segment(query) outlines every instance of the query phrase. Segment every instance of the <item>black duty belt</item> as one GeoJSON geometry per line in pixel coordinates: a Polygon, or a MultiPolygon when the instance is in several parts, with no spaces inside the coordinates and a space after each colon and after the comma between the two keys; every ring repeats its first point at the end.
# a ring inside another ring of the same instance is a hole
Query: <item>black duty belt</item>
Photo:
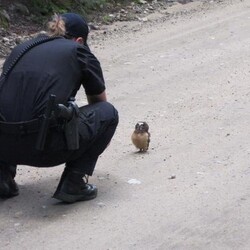
{"type": "MultiPolygon", "coordinates": [[[[42,119],[35,119],[25,122],[0,122],[0,133],[10,134],[14,134],[18,135],[34,133],[38,132],[41,126],[42,119]]],[[[50,127],[54,127],[58,126],[58,123],[56,119],[51,119],[49,128],[50,127]]]]}

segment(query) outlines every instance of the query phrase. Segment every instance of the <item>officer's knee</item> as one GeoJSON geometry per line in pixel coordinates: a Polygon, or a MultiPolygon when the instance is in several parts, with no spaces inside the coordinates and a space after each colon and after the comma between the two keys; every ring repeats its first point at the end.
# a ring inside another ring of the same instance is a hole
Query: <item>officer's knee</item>
{"type": "Polygon", "coordinates": [[[119,121],[119,115],[117,110],[111,103],[107,102],[103,102],[102,104],[102,108],[105,114],[106,115],[110,114],[109,115],[110,120],[112,120],[112,123],[118,125],[119,121]]]}

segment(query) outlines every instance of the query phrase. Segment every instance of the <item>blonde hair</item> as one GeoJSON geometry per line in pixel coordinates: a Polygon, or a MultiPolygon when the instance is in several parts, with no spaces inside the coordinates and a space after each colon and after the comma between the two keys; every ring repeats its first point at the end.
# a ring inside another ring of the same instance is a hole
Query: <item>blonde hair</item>
{"type": "Polygon", "coordinates": [[[55,13],[50,22],[49,21],[47,26],[48,30],[48,35],[52,37],[55,36],[65,36],[66,34],[66,30],[65,23],[62,17],[55,13]]]}

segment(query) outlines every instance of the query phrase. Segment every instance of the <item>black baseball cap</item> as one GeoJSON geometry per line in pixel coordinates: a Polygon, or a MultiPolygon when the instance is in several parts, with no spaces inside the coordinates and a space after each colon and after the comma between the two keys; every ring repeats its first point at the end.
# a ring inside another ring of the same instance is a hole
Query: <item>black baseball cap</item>
{"type": "Polygon", "coordinates": [[[86,41],[89,33],[89,29],[88,25],[86,21],[81,15],[73,13],[65,13],[60,15],[63,19],[65,22],[66,31],[66,35],[76,38],[79,37],[81,37],[85,39],[85,44],[87,45],[86,41]]]}

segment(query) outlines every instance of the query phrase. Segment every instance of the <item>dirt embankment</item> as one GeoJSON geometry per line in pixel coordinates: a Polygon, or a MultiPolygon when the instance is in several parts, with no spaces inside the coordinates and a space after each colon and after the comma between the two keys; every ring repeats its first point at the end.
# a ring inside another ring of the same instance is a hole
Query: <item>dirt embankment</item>
{"type": "MultiPolygon", "coordinates": [[[[138,31],[142,26],[150,23],[153,19],[157,19],[159,13],[163,19],[176,17],[176,16],[185,14],[190,11],[190,5],[200,2],[205,5],[212,2],[208,0],[181,0],[147,1],[141,0],[136,2],[128,1],[123,1],[127,3],[122,4],[110,5],[101,12],[97,9],[95,13],[88,15],[88,19],[92,33],[95,37],[96,42],[102,40],[104,36],[120,32],[122,28],[126,27],[127,21],[140,23],[134,30],[134,32],[138,31]],[[115,23],[121,23],[117,28],[113,28],[111,24],[115,23]],[[98,39],[101,34],[102,38],[98,39]]],[[[37,17],[35,20],[34,15],[22,1],[14,1],[10,4],[8,0],[3,0],[0,4],[0,20],[7,20],[8,25],[4,26],[3,23],[0,27],[0,35],[1,39],[0,48],[0,58],[5,58],[16,45],[35,35],[38,32],[46,29],[45,21],[41,22],[37,22],[37,17]]],[[[195,7],[191,10],[194,11],[195,7]]]]}

